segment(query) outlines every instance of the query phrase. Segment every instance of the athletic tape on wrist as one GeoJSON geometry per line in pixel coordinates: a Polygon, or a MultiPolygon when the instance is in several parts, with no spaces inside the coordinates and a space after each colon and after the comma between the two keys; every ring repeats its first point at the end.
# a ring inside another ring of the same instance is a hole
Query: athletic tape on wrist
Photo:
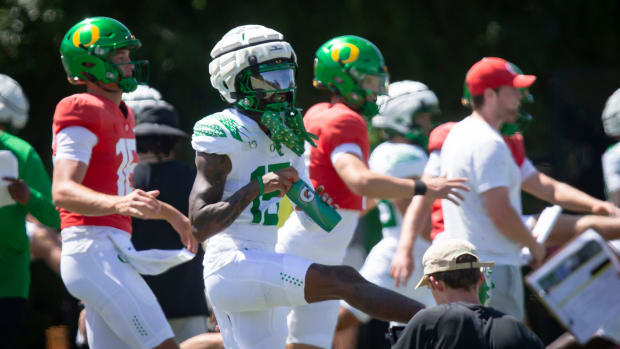
{"type": "Polygon", "coordinates": [[[262,196],[264,193],[264,185],[262,179],[263,178],[258,178],[257,181],[258,181],[259,191],[259,196],[262,196]]]}

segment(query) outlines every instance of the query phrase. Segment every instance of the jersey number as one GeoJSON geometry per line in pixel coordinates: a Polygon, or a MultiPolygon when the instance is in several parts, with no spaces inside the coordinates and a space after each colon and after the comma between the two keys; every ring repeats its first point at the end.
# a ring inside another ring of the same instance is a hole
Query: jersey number
{"type": "Polygon", "coordinates": [[[133,155],[136,150],[136,146],[135,139],[121,138],[116,145],[116,155],[122,155],[122,162],[117,170],[118,179],[117,181],[118,195],[121,196],[129,194],[132,190],[130,179],[134,166],[133,155]]]}
{"type": "MultiPolygon", "coordinates": [[[[279,195],[280,191],[275,191],[267,194],[260,195],[254,200],[251,208],[251,212],[253,216],[252,223],[260,224],[262,220],[262,225],[277,225],[278,221],[278,213],[270,213],[266,210],[261,213],[260,206],[261,201],[268,201],[279,195]]],[[[257,179],[258,180],[262,180],[262,176],[269,172],[273,172],[290,166],[288,162],[284,163],[273,164],[266,166],[258,166],[251,174],[251,180],[257,179]]],[[[279,202],[275,205],[279,210],[279,202]]]]}

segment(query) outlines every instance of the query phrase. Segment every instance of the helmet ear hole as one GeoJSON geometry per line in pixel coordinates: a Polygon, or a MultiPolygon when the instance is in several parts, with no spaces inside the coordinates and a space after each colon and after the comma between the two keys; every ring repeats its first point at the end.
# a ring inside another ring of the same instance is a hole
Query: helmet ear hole
{"type": "Polygon", "coordinates": [[[91,62],[83,62],[82,65],[87,68],[91,68],[95,66],[95,64],[91,62]]]}

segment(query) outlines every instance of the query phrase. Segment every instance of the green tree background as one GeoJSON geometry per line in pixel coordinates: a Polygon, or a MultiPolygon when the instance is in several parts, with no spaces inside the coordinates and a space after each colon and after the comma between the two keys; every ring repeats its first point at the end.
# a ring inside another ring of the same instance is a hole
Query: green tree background
{"type": "MultiPolygon", "coordinates": [[[[460,106],[463,78],[468,68],[483,56],[500,56],[519,65],[525,72],[537,75],[538,79],[532,90],[537,102],[527,108],[536,118],[526,137],[529,153],[534,159],[543,158],[554,166],[554,175],[578,181],[582,169],[563,168],[571,165],[583,168],[583,161],[568,158],[573,147],[552,143],[557,138],[563,143],[571,143],[559,130],[579,120],[579,138],[594,147],[589,163],[598,163],[598,155],[593,155],[606,145],[600,122],[600,112],[606,98],[619,86],[618,43],[620,3],[613,1],[543,1],[525,0],[520,2],[456,1],[443,0],[429,1],[287,1],[233,2],[198,0],[176,1],[151,0],[117,1],[33,0],[5,0],[0,12],[0,65],[2,72],[11,75],[23,85],[32,103],[30,123],[20,135],[33,143],[50,165],[51,118],[56,103],[63,97],[82,90],[67,83],[59,58],[58,48],[62,36],[74,23],[88,16],[103,15],[116,18],[126,24],[144,44],[133,56],[151,61],[151,85],[159,89],[166,100],[175,105],[182,117],[182,127],[188,130],[202,116],[222,108],[224,104],[209,82],[208,67],[210,49],[226,31],[240,24],[259,23],[279,30],[294,47],[299,57],[298,98],[301,107],[307,108],[322,97],[311,86],[314,51],[327,39],[340,34],[355,34],[371,39],[383,52],[393,81],[410,78],[424,82],[439,95],[443,113],[438,121],[458,120],[469,112],[460,106]],[[571,110],[582,109],[573,120],[553,120],[553,114],[564,105],[572,106],[571,110]]],[[[595,194],[602,195],[601,178],[590,178],[594,185],[595,194]]]]}
{"type": "MultiPolygon", "coordinates": [[[[524,72],[537,75],[538,79],[531,90],[537,102],[526,107],[535,119],[525,137],[530,157],[539,168],[598,197],[604,196],[599,157],[612,140],[606,138],[602,130],[600,116],[605,100],[620,84],[619,56],[620,2],[611,0],[591,1],[561,0],[535,1],[415,1],[409,0],[375,1],[348,0],[338,1],[281,1],[135,0],[131,1],[73,0],[0,0],[0,72],[10,75],[21,83],[31,102],[30,122],[19,135],[33,144],[51,169],[51,123],[55,105],[62,98],[82,89],[68,84],[59,57],[59,47],[62,36],[76,22],[90,16],[110,16],[126,24],[143,43],[143,47],[133,54],[133,58],[145,58],[151,61],[151,85],[160,90],[164,98],[179,110],[182,128],[189,131],[198,118],[224,108],[225,104],[210,85],[208,71],[210,49],[226,31],[238,25],[254,23],[268,26],[280,31],[296,50],[299,59],[298,96],[299,105],[305,109],[323,98],[311,85],[314,52],[323,42],[337,35],[354,34],[368,38],[382,50],[393,80],[411,79],[422,81],[438,94],[443,112],[436,122],[459,120],[469,112],[460,106],[464,75],[470,66],[483,56],[499,56],[517,64],[524,72]]],[[[525,212],[538,210],[542,204],[526,197],[525,212]]],[[[188,146],[183,157],[192,162],[191,151],[188,146]]]]}

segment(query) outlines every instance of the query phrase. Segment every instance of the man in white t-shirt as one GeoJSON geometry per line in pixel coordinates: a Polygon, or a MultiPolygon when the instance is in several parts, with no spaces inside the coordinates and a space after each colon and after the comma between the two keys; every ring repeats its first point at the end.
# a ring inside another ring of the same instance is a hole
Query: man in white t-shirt
{"type": "Polygon", "coordinates": [[[478,250],[482,259],[494,260],[496,264],[492,275],[495,286],[492,299],[488,305],[522,320],[524,316],[523,289],[519,264],[519,251],[522,245],[530,248],[535,263],[541,263],[545,254],[544,247],[537,242],[521,219],[521,176],[520,171],[499,131],[503,123],[515,121],[518,115],[522,95],[519,89],[529,87],[535,80],[536,76],[517,74],[509,63],[501,58],[488,57],[474,64],[467,74],[466,82],[472,94],[473,113],[457,124],[450,132],[443,146],[440,158],[441,173],[449,178],[466,177],[472,191],[462,194],[468,204],[457,206],[446,200],[442,201],[446,231],[439,236],[447,238],[460,238],[471,242],[478,250]]]}

